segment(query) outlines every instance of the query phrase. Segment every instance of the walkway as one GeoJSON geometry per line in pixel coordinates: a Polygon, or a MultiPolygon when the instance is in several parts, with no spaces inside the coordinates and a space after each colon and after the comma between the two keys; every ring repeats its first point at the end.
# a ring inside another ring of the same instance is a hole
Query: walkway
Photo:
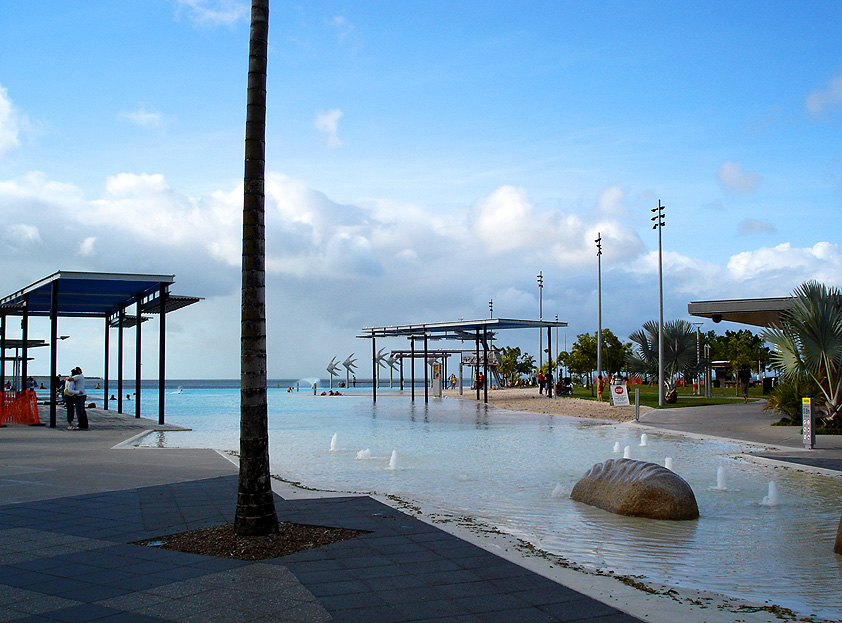
{"type": "Polygon", "coordinates": [[[799,426],[771,426],[781,416],[763,412],[764,401],[744,403],[737,401],[732,404],[650,410],[640,415],[640,424],[651,427],[697,435],[716,436],[770,447],[766,450],[751,453],[752,455],[774,460],[842,472],[842,435],[818,435],[814,449],[804,449],[799,426]]]}
{"type": "Polygon", "coordinates": [[[307,552],[260,562],[235,561],[133,545],[135,541],[232,521],[235,507],[237,482],[235,466],[213,450],[120,449],[121,443],[140,431],[162,429],[155,422],[90,410],[91,431],[15,426],[0,429],[0,620],[32,623],[48,621],[193,622],[286,621],[307,623],[364,621],[368,623],[406,621],[476,622],[589,621],[628,623],[640,620],[367,497],[333,497],[275,501],[282,521],[354,528],[369,531],[367,535],[307,552]]]}

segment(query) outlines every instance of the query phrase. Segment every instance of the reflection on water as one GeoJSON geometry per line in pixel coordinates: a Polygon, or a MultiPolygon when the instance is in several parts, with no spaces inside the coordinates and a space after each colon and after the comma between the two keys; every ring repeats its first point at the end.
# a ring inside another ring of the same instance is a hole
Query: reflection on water
{"type": "MultiPolygon", "coordinates": [[[[832,549],[842,507],[842,481],[728,458],[747,448],[735,443],[681,438],[649,430],[645,446],[636,427],[558,417],[506,413],[472,402],[449,399],[411,404],[406,398],[379,396],[375,405],[365,396],[320,397],[270,392],[270,454],[274,474],[319,488],[392,494],[422,501],[454,513],[470,515],[582,565],[645,578],[668,585],[712,591],[756,602],[770,601],[803,613],[841,620],[842,564],[832,549]],[[674,470],[694,489],[701,514],[700,520],[675,522],[623,517],[569,500],[569,491],[591,465],[614,457],[616,447],[628,447],[632,458],[661,464],[671,456],[674,470]],[[760,505],[774,480],[778,505],[760,505]],[[719,477],[727,470],[727,488],[717,488],[719,477]],[[362,450],[369,450],[369,460],[356,460],[362,450]]],[[[221,391],[201,397],[201,410],[178,394],[168,405],[169,421],[195,429],[191,432],[159,433],[144,439],[144,445],[236,448],[239,418],[237,400],[221,391]]]]}

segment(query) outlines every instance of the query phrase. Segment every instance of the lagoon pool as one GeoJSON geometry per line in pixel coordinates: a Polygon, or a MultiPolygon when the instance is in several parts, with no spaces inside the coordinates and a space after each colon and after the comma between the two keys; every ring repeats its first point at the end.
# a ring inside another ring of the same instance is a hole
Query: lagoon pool
{"type": "MultiPolygon", "coordinates": [[[[394,495],[459,516],[468,516],[585,567],[638,577],[659,584],[714,592],[756,603],[769,601],[802,614],[842,620],[842,559],[831,551],[842,510],[842,480],[791,469],[776,468],[741,459],[736,455],[754,448],[748,444],[694,439],[647,429],[647,444],[641,446],[640,427],[557,416],[511,413],[466,400],[446,399],[410,402],[408,395],[379,395],[375,404],[366,392],[332,397],[285,391],[285,384],[269,392],[270,459],[274,475],[320,489],[394,495]],[[570,489],[593,464],[621,456],[627,446],[632,458],[663,464],[671,456],[674,468],[694,489],[701,515],[698,521],[669,522],[619,516],[570,500],[570,489]],[[770,506],[761,504],[774,480],[780,503],[770,506]]],[[[167,420],[194,429],[189,432],[154,433],[141,440],[147,446],[238,448],[239,394],[235,387],[187,387],[167,392],[167,420]]]]}

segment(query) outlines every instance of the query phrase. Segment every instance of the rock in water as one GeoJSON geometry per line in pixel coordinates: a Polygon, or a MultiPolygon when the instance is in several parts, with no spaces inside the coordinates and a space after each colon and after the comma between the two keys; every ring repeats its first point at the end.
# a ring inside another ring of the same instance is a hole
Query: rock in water
{"type": "Polygon", "coordinates": [[[835,539],[834,553],[842,555],[842,517],[840,517],[840,523],[837,532],[836,541],[835,539]]]}
{"type": "Polygon", "coordinates": [[[617,514],[658,519],[686,520],[699,518],[698,506],[692,490],[687,482],[670,470],[657,464],[629,459],[611,459],[602,463],[594,465],[573,488],[570,498],[617,514]]]}

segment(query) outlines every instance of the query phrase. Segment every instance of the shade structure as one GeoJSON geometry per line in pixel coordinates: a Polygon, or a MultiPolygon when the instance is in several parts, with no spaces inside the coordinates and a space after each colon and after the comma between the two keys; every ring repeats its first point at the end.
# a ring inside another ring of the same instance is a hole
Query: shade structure
{"type": "MultiPolygon", "coordinates": [[[[387,338],[402,337],[410,340],[413,352],[411,358],[413,365],[411,388],[414,401],[414,348],[416,340],[423,340],[423,358],[428,358],[428,340],[447,340],[474,341],[477,365],[480,361],[484,362],[484,378],[488,379],[488,343],[495,338],[495,331],[514,329],[547,329],[548,346],[551,329],[567,327],[568,322],[536,320],[496,318],[486,319],[450,321],[362,328],[362,334],[356,337],[372,340],[373,398],[376,402],[377,386],[377,361],[375,344],[377,338],[387,338]],[[480,346],[484,357],[480,358],[480,346]]],[[[428,399],[427,368],[425,364],[425,403],[428,399]]],[[[484,400],[487,403],[487,383],[483,383],[484,400]]],[[[479,399],[480,386],[477,382],[477,399],[479,399]]]]}
{"type": "MultiPolygon", "coordinates": [[[[122,361],[123,329],[135,326],[137,339],[136,360],[136,416],[140,417],[140,400],[141,327],[144,320],[143,314],[160,314],[159,377],[159,422],[164,423],[165,348],[165,319],[167,313],[199,301],[199,297],[174,296],[168,292],[175,280],[174,275],[59,271],[0,299],[0,341],[5,341],[5,320],[8,315],[22,315],[22,343],[28,343],[28,318],[40,316],[51,318],[51,383],[50,426],[56,426],[56,360],[57,322],[59,317],[102,319],[105,325],[104,388],[104,407],[108,408],[109,329],[117,326],[119,334],[118,411],[122,411],[122,361]],[[126,309],[135,307],[135,316],[127,316],[126,309]]],[[[25,346],[22,365],[26,365],[25,346]]],[[[0,370],[0,377],[4,376],[4,370],[0,370]]]]}
{"type": "Polygon", "coordinates": [[[741,299],[702,301],[688,303],[688,313],[693,316],[711,319],[715,322],[728,321],[762,327],[769,327],[779,325],[781,314],[790,308],[793,301],[792,297],[772,297],[774,298],[741,299]]]}

